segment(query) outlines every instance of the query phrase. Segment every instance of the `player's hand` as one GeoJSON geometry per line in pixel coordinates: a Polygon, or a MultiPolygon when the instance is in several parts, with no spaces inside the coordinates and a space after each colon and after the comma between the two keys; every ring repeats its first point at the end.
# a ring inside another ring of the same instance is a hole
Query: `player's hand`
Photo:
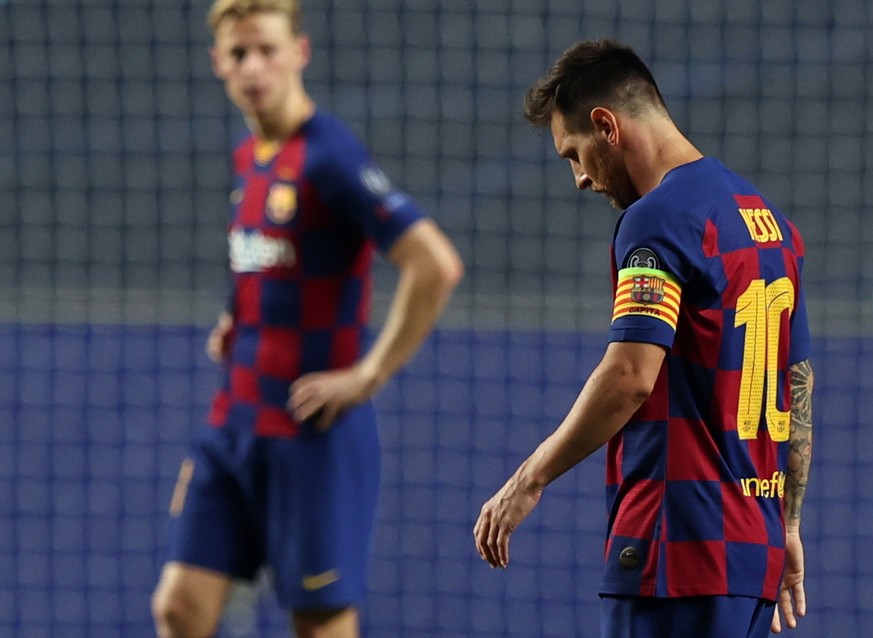
{"type": "Polygon", "coordinates": [[[512,476],[496,494],[483,505],[473,531],[476,547],[481,557],[493,567],[506,568],[509,563],[509,544],[511,535],[522,521],[527,517],[537,504],[541,495],[541,490],[533,492],[523,490],[516,476],[512,476]]]}
{"type": "Polygon", "coordinates": [[[804,587],[804,552],[799,532],[789,530],[786,534],[786,563],[779,598],[771,625],[771,632],[776,633],[781,633],[782,625],[780,614],[784,616],[786,628],[794,629],[797,625],[797,618],[805,616],[806,612],[806,601],[804,587]]]}
{"type": "Polygon", "coordinates": [[[290,387],[287,407],[297,421],[301,422],[309,420],[315,424],[317,430],[324,432],[331,426],[338,416],[348,408],[363,402],[369,398],[374,390],[374,381],[367,376],[358,365],[343,369],[305,374],[296,380],[290,387]]]}
{"type": "Polygon", "coordinates": [[[229,349],[231,334],[233,330],[234,324],[232,316],[226,312],[222,312],[219,316],[217,324],[210,333],[207,340],[206,351],[211,360],[217,363],[224,363],[229,349]]]}

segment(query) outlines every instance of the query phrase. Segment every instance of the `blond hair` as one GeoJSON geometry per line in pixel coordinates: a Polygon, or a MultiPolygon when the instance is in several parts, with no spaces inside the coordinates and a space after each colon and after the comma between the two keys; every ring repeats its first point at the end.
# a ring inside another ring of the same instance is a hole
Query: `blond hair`
{"type": "Polygon", "coordinates": [[[296,0],[216,0],[209,11],[206,22],[214,34],[218,26],[224,18],[242,18],[253,14],[265,12],[277,12],[285,15],[288,19],[291,31],[295,35],[300,32],[301,24],[301,10],[300,3],[296,0]]]}

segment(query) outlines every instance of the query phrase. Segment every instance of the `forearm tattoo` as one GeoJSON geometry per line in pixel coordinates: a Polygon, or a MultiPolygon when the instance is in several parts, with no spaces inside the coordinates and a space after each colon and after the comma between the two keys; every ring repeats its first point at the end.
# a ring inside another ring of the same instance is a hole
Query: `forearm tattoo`
{"type": "Polygon", "coordinates": [[[809,361],[805,360],[790,367],[791,378],[790,383],[792,403],[791,408],[791,423],[789,445],[788,468],[784,503],[786,522],[799,523],[810,468],[812,449],[812,407],[813,373],[809,361]]]}

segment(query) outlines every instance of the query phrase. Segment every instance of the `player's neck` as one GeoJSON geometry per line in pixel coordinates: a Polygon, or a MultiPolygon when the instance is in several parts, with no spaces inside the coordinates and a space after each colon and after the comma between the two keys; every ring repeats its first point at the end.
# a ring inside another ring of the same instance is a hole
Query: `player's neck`
{"type": "Polygon", "coordinates": [[[293,136],[305,122],[311,118],[316,109],[316,105],[304,91],[289,101],[286,108],[273,114],[252,117],[248,121],[250,129],[256,138],[267,141],[283,141],[293,136]]]}
{"type": "Polygon", "coordinates": [[[639,193],[644,194],[648,193],[659,185],[668,172],[679,166],[701,159],[703,155],[679,130],[670,125],[649,139],[647,143],[643,145],[642,153],[637,155],[636,167],[630,170],[633,182],[639,193]]]}

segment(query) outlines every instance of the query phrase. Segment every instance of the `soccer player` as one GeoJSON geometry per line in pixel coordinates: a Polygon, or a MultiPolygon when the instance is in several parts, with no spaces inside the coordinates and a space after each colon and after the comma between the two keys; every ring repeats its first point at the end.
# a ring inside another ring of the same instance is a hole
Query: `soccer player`
{"type": "Polygon", "coordinates": [[[430,332],[462,274],[463,266],[451,242],[408,196],[394,187],[357,139],[337,119],[317,109],[304,88],[302,73],[310,57],[309,41],[300,31],[300,9],[296,0],[216,0],[207,18],[214,34],[213,67],[232,102],[243,112],[252,133],[234,152],[235,185],[231,195],[229,250],[233,282],[232,301],[208,339],[207,352],[225,366],[225,380],[213,403],[207,424],[197,435],[183,464],[171,505],[168,556],[152,601],[155,624],[161,638],[201,638],[215,634],[233,578],[252,578],[261,567],[268,567],[280,604],[291,612],[296,637],[356,637],[379,480],[379,453],[374,412],[369,400],[416,351],[430,332]],[[369,350],[363,346],[370,301],[372,252],[375,246],[400,270],[386,321],[369,350]]]}
{"type": "Polygon", "coordinates": [[[550,128],[558,155],[569,162],[577,188],[602,193],[621,211],[613,241],[614,306],[607,350],[562,423],[483,506],[473,532],[480,556],[494,567],[508,566],[510,536],[533,509],[549,483],[606,444],[608,527],[602,595],[601,635],[605,638],[762,638],[781,629],[780,608],[789,628],[805,613],[800,515],[810,462],[812,373],[809,361],[809,335],[801,277],[804,249],[800,233],[755,186],[697,150],[673,123],[650,71],[631,49],[610,40],[578,43],[565,52],[527,94],[525,118],[534,125],[550,128]]]}

